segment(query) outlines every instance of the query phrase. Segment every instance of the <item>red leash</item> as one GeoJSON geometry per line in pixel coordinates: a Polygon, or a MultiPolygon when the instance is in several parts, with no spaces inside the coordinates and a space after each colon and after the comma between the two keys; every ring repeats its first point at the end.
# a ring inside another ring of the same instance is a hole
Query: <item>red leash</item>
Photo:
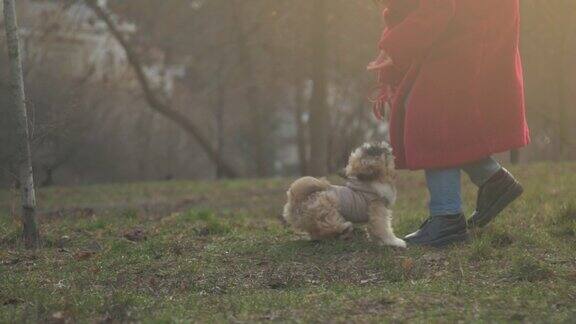
{"type": "Polygon", "coordinates": [[[374,116],[379,120],[383,120],[387,119],[386,109],[386,105],[390,103],[394,95],[394,93],[391,87],[387,85],[379,84],[373,91],[373,95],[369,96],[369,100],[372,104],[372,108],[374,116]]]}

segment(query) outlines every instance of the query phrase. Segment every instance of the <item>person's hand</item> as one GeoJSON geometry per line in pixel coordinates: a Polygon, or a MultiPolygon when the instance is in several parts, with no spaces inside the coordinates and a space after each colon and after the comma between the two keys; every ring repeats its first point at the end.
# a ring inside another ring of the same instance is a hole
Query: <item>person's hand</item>
{"type": "Polygon", "coordinates": [[[381,121],[385,119],[386,113],[386,105],[389,104],[391,99],[393,95],[393,91],[392,87],[388,85],[385,85],[380,88],[379,92],[378,97],[373,100],[373,105],[372,107],[374,116],[381,121]]]}
{"type": "Polygon", "coordinates": [[[369,71],[379,70],[380,69],[390,64],[392,64],[392,60],[391,59],[384,51],[380,51],[380,52],[377,58],[373,61],[368,64],[367,69],[369,71]]]}

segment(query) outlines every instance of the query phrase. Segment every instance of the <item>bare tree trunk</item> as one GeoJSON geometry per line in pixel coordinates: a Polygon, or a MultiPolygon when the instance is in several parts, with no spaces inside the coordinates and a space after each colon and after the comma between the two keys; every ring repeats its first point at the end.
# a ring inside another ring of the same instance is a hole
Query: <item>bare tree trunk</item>
{"type": "Polygon", "coordinates": [[[23,238],[26,248],[36,248],[39,243],[39,233],[35,218],[35,210],[36,206],[32,164],[28,127],[28,121],[23,77],[22,60],[20,50],[20,41],[14,0],[4,0],[4,14],[8,53],[10,65],[10,85],[15,107],[17,119],[19,174],[22,210],[23,238]]]}
{"type": "Polygon", "coordinates": [[[150,158],[143,158],[150,156],[150,148],[152,139],[153,121],[153,116],[150,112],[146,111],[141,111],[136,123],[137,143],[138,153],[141,157],[138,161],[138,172],[140,179],[149,179],[150,162],[150,158]]]}
{"type": "Polygon", "coordinates": [[[143,67],[138,57],[128,42],[122,34],[117,28],[107,12],[98,5],[96,0],[83,0],[87,5],[107,26],[113,37],[117,40],[124,50],[127,56],[129,62],[134,70],[138,81],[143,91],[149,107],[174,123],[195,139],[207,155],[210,160],[221,167],[223,173],[227,176],[233,178],[238,177],[239,173],[230,165],[219,156],[217,152],[212,146],[210,141],[192,121],[185,115],[179,111],[174,109],[156,94],[152,88],[148,79],[144,72],[143,67]]]}
{"type": "Polygon", "coordinates": [[[314,86],[310,105],[310,121],[309,125],[310,153],[309,170],[312,175],[319,176],[326,175],[328,171],[328,151],[329,139],[328,137],[330,124],[327,100],[327,11],[326,0],[313,0],[312,11],[314,26],[311,32],[311,45],[313,49],[312,57],[313,67],[313,73],[312,77],[314,86]]]}
{"type": "MultiPolygon", "coordinates": [[[[223,83],[222,73],[220,70],[218,73],[218,82],[216,91],[215,106],[215,119],[217,138],[217,151],[220,156],[224,156],[225,142],[225,118],[225,87],[223,83]]],[[[220,165],[216,165],[216,175],[218,179],[221,179],[224,175],[223,171],[220,165]]]]}
{"type": "Polygon", "coordinates": [[[238,61],[248,83],[246,87],[245,96],[250,108],[251,132],[250,131],[253,151],[254,161],[256,165],[256,172],[258,176],[263,177],[268,176],[270,172],[269,154],[267,154],[268,135],[266,129],[269,122],[265,116],[266,112],[261,101],[260,92],[256,82],[257,77],[254,66],[250,50],[247,46],[247,39],[243,24],[239,12],[238,2],[234,0],[233,4],[232,18],[238,50],[238,61]]]}
{"type": "Polygon", "coordinates": [[[57,166],[49,165],[43,167],[44,172],[45,176],[44,180],[40,183],[40,187],[47,187],[54,186],[55,183],[53,174],[57,166]]]}
{"type": "Polygon", "coordinates": [[[303,118],[305,104],[304,91],[304,86],[301,81],[296,88],[296,100],[294,112],[294,116],[297,129],[297,145],[298,149],[299,165],[300,175],[305,175],[308,171],[308,147],[306,139],[307,126],[303,118]]]}
{"type": "Polygon", "coordinates": [[[571,125],[568,114],[568,84],[569,86],[568,74],[566,70],[571,63],[569,62],[574,59],[569,56],[568,39],[570,30],[569,28],[571,21],[571,15],[566,15],[559,29],[560,35],[560,42],[558,50],[559,59],[557,63],[558,64],[556,80],[557,84],[558,98],[557,114],[558,118],[557,133],[558,131],[558,147],[557,158],[560,162],[565,158],[567,149],[566,140],[569,136],[571,125]]]}

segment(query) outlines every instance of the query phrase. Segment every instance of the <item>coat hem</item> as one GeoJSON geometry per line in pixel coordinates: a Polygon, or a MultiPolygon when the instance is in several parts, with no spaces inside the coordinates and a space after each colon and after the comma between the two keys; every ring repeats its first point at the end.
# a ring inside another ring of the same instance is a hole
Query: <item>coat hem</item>
{"type": "Polygon", "coordinates": [[[455,151],[449,155],[445,154],[440,157],[432,159],[433,158],[422,156],[417,159],[406,157],[406,165],[397,165],[395,169],[402,170],[417,170],[442,169],[453,168],[478,161],[493,155],[504,152],[525,147],[531,142],[527,135],[526,138],[519,143],[511,144],[502,144],[491,149],[480,149],[477,147],[471,147],[464,152],[460,151],[455,151]]]}

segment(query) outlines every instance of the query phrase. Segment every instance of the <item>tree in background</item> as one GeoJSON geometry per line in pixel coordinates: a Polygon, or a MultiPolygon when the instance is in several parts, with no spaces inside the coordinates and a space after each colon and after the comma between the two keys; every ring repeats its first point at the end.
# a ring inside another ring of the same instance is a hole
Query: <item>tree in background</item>
{"type": "Polygon", "coordinates": [[[145,62],[150,48],[161,49],[171,62],[184,62],[187,67],[186,85],[188,95],[198,102],[186,114],[199,114],[203,111],[214,118],[214,123],[198,125],[218,143],[226,142],[227,156],[233,155],[246,175],[267,176],[280,173],[290,174],[295,172],[326,174],[340,167],[350,148],[373,136],[377,127],[376,122],[371,119],[367,100],[372,76],[365,72],[364,65],[374,54],[376,38],[381,26],[378,8],[369,2],[361,4],[338,0],[325,4],[320,1],[295,0],[279,2],[264,0],[229,1],[216,0],[191,4],[187,1],[173,0],[163,1],[143,0],[139,2],[110,2],[110,9],[119,17],[132,21],[139,27],[131,40],[141,60],[145,62]],[[295,147],[299,166],[290,166],[288,170],[278,169],[277,165],[285,163],[285,155],[295,147]],[[222,106],[233,105],[233,109],[222,110],[222,106]],[[217,93],[222,94],[225,98],[212,98],[217,93]],[[157,19],[169,15],[170,20],[157,19]],[[235,148],[239,150],[231,154],[230,150],[235,148]]]}
{"type": "MultiPolygon", "coordinates": [[[[136,1],[107,1],[107,10],[149,79],[149,89],[158,102],[192,123],[210,148],[238,173],[245,177],[305,174],[328,174],[342,167],[351,149],[362,141],[385,138],[386,125],[375,122],[366,99],[374,83],[374,75],[365,72],[365,64],[376,54],[376,44],[382,25],[380,10],[372,1],[327,0],[322,8],[322,0],[221,0],[199,1],[175,0],[140,0],[136,1]],[[325,170],[311,170],[312,162],[325,170]]],[[[121,48],[98,17],[94,17],[83,1],[21,0],[18,4],[18,17],[22,30],[23,54],[28,101],[35,177],[40,185],[64,185],[119,181],[154,181],[172,179],[209,179],[226,177],[226,172],[207,155],[197,139],[149,106],[149,102],[121,48]],[[96,65],[97,77],[85,83],[80,66],[96,65]],[[94,50],[94,43],[85,39],[106,40],[106,45],[94,50]],[[108,50],[115,55],[108,66],[106,57],[108,50]],[[43,9],[55,7],[54,11],[42,14],[43,9]]],[[[576,77],[576,39],[575,22],[569,19],[576,2],[523,0],[523,53],[526,72],[528,116],[534,140],[533,145],[521,151],[521,161],[576,159],[575,130],[569,126],[576,120],[576,77]]],[[[6,136],[12,123],[7,117],[0,120],[0,170],[11,170],[0,174],[0,186],[8,185],[9,174],[16,174],[15,161],[10,161],[16,146],[14,133],[6,136]]],[[[0,96],[0,115],[11,110],[8,95],[0,96]]],[[[0,81],[0,94],[9,94],[9,86],[0,81]]],[[[5,78],[7,64],[0,64],[0,75],[5,78]]]]}
{"type": "Polygon", "coordinates": [[[312,96],[310,102],[310,120],[309,129],[310,151],[309,171],[311,175],[322,176],[328,173],[330,117],[327,100],[328,90],[327,68],[328,60],[327,52],[328,50],[328,16],[326,0],[314,0],[310,2],[312,6],[311,11],[313,24],[310,33],[310,46],[312,49],[311,61],[313,65],[312,73],[313,87],[312,96]]]}
{"type": "Polygon", "coordinates": [[[139,83],[150,108],[171,121],[186,132],[196,140],[207,155],[218,167],[226,176],[234,178],[239,175],[237,171],[219,155],[217,150],[212,146],[211,142],[203,133],[195,123],[177,110],[173,109],[167,101],[154,91],[147,76],[144,71],[144,68],[138,56],[124,35],[119,31],[111,17],[104,8],[100,7],[96,0],[85,0],[84,2],[91,8],[98,18],[104,22],[113,36],[120,44],[124,49],[129,62],[133,68],[139,83]]]}
{"type": "Polygon", "coordinates": [[[38,246],[39,242],[39,231],[36,223],[35,216],[36,203],[32,162],[30,147],[30,138],[28,128],[28,122],[22,63],[22,59],[20,51],[19,31],[14,0],[4,0],[4,16],[7,41],[8,56],[10,65],[10,86],[14,103],[14,107],[16,119],[18,149],[19,169],[18,177],[21,191],[23,237],[24,242],[27,248],[34,248],[38,246]]]}
{"type": "Polygon", "coordinates": [[[534,142],[530,149],[532,156],[539,159],[563,160],[576,158],[576,144],[573,124],[576,119],[576,111],[574,107],[576,100],[576,65],[574,59],[576,55],[576,21],[574,14],[576,10],[576,1],[556,1],[522,0],[522,53],[525,67],[526,91],[528,110],[528,119],[530,124],[534,142]]]}

